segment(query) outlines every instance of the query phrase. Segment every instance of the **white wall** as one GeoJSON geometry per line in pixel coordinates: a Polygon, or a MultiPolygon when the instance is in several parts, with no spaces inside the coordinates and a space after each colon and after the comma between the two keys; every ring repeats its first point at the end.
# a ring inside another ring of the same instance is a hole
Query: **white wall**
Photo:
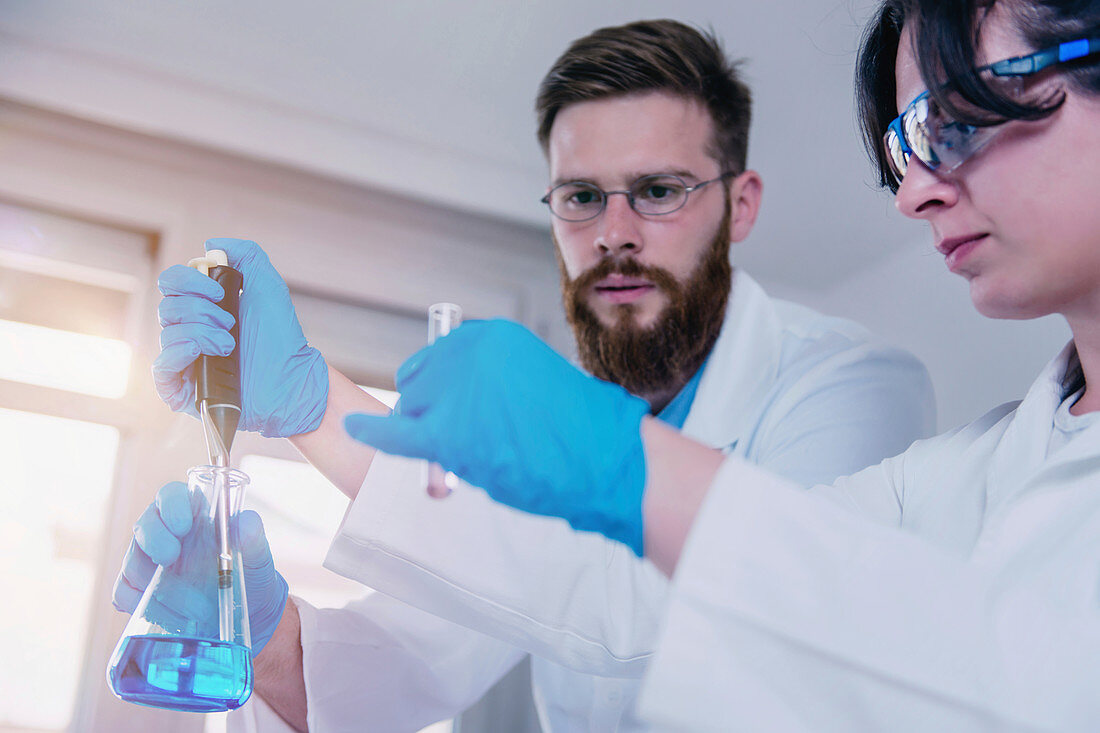
{"type": "Polygon", "coordinates": [[[966,282],[946,269],[942,257],[932,247],[930,235],[917,225],[908,241],[881,243],[897,251],[893,256],[821,292],[800,291],[780,286],[770,288],[773,293],[805,303],[830,314],[848,317],[860,322],[884,338],[915,353],[930,370],[936,394],[940,429],[947,429],[973,419],[997,405],[1010,400],[1021,399],[1038,372],[1066,343],[1071,335],[1063,319],[1054,316],[1032,321],[996,321],[980,316],[971,303],[966,282]]]}
{"type": "Polygon", "coordinates": [[[877,240],[893,236],[894,227],[867,184],[871,173],[854,122],[852,73],[860,30],[874,0],[771,0],[751,4],[705,0],[606,2],[563,0],[542,3],[477,0],[449,3],[432,0],[324,0],[307,5],[289,0],[136,3],[131,0],[0,0],[0,97],[110,125],[231,152],[502,219],[545,227],[548,213],[539,202],[548,178],[535,140],[533,102],[540,79],[571,41],[597,28],[645,18],[671,17],[714,29],[732,58],[745,58],[742,73],[753,90],[754,110],[748,163],[764,175],[766,199],[753,237],[769,246],[746,248],[744,256],[754,274],[812,290],[821,275],[837,278],[878,260],[877,240]],[[814,238],[823,230],[843,245],[821,249],[814,238]],[[802,267],[784,268],[786,257],[796,257],[802,267]]]}

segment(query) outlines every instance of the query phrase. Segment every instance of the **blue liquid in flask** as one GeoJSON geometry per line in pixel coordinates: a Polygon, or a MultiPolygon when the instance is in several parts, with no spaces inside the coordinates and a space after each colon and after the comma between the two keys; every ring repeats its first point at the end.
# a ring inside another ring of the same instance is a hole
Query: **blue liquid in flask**
{"type": "Polygon", "coordinates": [[[215,640],[166,635],[146,635],[128,637],[118,654],[117,663],[111,665],[108,671],[109,682],[114,692],[125,701],[150,706],[190,712],[221,712],[239,708],[250,696],[253,684],[253,672],[250,649],[239,644],[215,640]]]}

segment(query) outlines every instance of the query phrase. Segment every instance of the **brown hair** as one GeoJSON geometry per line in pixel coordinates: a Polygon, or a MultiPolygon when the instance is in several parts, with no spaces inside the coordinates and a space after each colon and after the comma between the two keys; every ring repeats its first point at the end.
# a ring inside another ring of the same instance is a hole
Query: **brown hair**
{"type": "Polygon", "coordinates": [[[713,32],[703,32],[674,20],[653,20],[600,29],[573,42],[544,77],[537,96],[538,138],[545,153],[548,149],[549,137],[557,113],[570,104],[651,91],[664,91],[702,102],[710,114],[716,131],[710,152],[726,171],[738,173],[745,171],[751,111],[751,93],[738,76],[739,62],[729,62],[713,32]]]}

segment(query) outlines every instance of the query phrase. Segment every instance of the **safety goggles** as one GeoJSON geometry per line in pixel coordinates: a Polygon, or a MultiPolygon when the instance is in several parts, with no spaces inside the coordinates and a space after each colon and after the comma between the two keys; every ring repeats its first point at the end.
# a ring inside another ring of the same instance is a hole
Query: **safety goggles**
{"type": "MultiPolygon", "coordinates": [[[[958,121],[949,116],[929,92],[925,91],[916,97],[897,118],[890,123],[884,136],[884,144],[891,169],[899,181],[906,175],[910,156],[914,156],[930,169],[945,172],[952,171],[982,148],[1002,129],[1002,125],[973,125],[958,121]]],[[[1053,66],[1089,56],[1100,52],[1100,38],[1087,38],[1063,43],[1031,54],[1007,59],[979,68],[978,72],[988,72],[1000,79],[1021,79],[1053,66]]]]}

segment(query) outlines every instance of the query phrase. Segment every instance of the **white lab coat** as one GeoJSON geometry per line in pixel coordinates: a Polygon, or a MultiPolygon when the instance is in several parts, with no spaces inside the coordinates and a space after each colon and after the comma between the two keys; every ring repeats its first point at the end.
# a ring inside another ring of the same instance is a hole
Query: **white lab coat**
{"type": "Polygon", "coordinates": [[[643,691],[642,712],[662,729],[704,731],[1100,731],[1100,421],[1046,456],[1070,346],[1043,371],[1020,406],[1004,405],[968,426],[916,444],[903,454],[810,493],[736,458],[728,459],[716,477],[690,535],[674,579],[667,622],[643,691]]]}
{"type": "MultiPolygon", "coordinates": [[[[667,579],[624,546],[592,533],[576,533],[562,520],[524,514],[490,501],[484,493],[465,487],[442,502],[428,498],[421,488],[420,463],[379,454],[325,560],[329,568],[381,591],[344,610],[318,610],[299,602],[310,729],[317,732],[355,730],[411,730],[463,710],[528,653],[533,655],[531,679],[545,730],[626,731],[647,729],[632,712],[640,681],[654,648],[667,594],[667,579]]],[[[723,329],[707,365],[682,431],[702,441],[809,484],[833,478],[896,453],[933,428],[931,388],[923,367],[906,353],[874,343],[860,326],[769,299],[754,281],[738,271],[723,329]]]]}

